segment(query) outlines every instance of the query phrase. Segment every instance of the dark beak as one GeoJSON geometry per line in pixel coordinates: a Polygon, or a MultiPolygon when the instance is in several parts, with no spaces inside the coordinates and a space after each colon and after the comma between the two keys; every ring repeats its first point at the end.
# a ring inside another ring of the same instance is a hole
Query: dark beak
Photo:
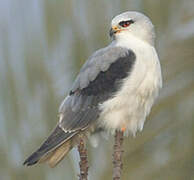
{"type": "Polygon", "coordinates": [[[112,37],[115,32],[114,31],[112,27],[109,32],[109,36],[112,37]]]}
{"type": "Polygon", "coordinates": [[[109,32],[109,36],[112,37],[116,31],[115,31],[112,27],[109,32]]]}

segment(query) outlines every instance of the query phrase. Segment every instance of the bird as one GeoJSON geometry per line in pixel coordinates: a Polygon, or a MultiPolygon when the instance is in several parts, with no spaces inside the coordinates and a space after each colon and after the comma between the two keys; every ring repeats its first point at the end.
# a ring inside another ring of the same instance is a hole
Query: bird
{"type": "Polygon", "coordinates": [[[87,138],[91,135],[101,130],[108,132],[113,133],[117,130],[122,131],[127,136],[131,135],[134,136],[138,131],[142,131],[146,118],[150,111],[162,87],[162,77],[160,61],[155,46],[155,29],[150,19],[142,13],[134,11],[126,11],[114,17],[111,22],[111,27],[109,33],[111,40],[110,44],[105,47],[98,50],[89,57],[80,70],[67,96],[60,105],[58,114],[59,120],[55,128],[41,146],[25,160],[24,165],[30,166],[35,164],[44,162],[50,165],[50,167],[55,167],[67,154],[70,150],[78,144],[79,137],[87,138]]]}

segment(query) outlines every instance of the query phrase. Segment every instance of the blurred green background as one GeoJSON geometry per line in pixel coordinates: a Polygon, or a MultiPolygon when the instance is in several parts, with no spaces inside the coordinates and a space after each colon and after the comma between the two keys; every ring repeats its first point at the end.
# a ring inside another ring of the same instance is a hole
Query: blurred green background
{"type": "MultiPolygon", "coordinates": [[[[108,31],[112,17],[126,10],[135,10],[143,12],[149,16],[155,25],[157,34],[156,45],[160,57],[163,74],[164,86],[156,103],[145,125],[143,132],[138,134],[136,138],[131,137],[126,139],[124,145],[125,149],[124,160],[123,180],[194,180],[194,0],[188,0],[103,0],[94,1],[88,0],[0,0],[0,180],[75,180],[79,171],[77,162],[79,157],[75,148],[55,169],[51,169],[45,165],[39,165],[28,168],[21,165],[24,159],[40,145],[56,124],[58,107],[70,89],[72,83],[80,67],[91,53],[109,43],[108,31]]],[[[111,179],[112,169],[111,165],[113,138],[109,136],[108,140],[102,138],[99,146],[95,149],[88,143],[90,165],[89,180],[106,180],[111,179]]]]}

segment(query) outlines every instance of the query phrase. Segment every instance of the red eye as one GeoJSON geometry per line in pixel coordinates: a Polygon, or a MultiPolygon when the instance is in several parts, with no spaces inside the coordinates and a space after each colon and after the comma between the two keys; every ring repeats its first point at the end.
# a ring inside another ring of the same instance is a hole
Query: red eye
{"type": "Polygon", "coordinates": [[[118,24],[123,27],[128,27],[129,25],[134,23],[134,21],[132,20],[128,20],[130,21],[122,21],[118,24]]]}
{"type": "Polygon", "coordinates": [[[123,27],[127,27],[131,24],[129,22],[125,22],[123,25],[123,27]]]}

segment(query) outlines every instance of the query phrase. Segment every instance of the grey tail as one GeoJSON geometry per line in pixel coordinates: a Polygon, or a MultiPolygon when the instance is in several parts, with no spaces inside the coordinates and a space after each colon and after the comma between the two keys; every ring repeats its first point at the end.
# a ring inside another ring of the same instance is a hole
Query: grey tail
{"type": "Polygon", "coordinates": [[[56,149],[70,139],[75,135],[78,133],[76,132],[64,132],[57,124],[57,126],[53,131],[51,134],[46,140],[40,147],[40,148],[31,155],[24,161],[23,165],[25,165],[30,166],[35,164],[39,162],[41,159],[42,158],[56,150],[56,149]]]}

